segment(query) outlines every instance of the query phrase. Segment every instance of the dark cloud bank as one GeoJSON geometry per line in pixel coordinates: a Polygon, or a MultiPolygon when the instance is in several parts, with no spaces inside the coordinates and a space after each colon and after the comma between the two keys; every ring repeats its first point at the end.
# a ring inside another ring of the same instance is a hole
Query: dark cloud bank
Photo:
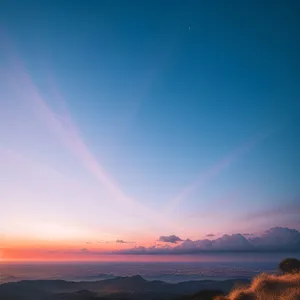
{"type": "Polygon", "coordinates": [[[161,236],[158,241],[175,244],[177,246],[170,246],[170,244],[162,246],[154,245],[156,246],[146,247],[140,246],[129,249],[116,251],[113,253],[122,254],[188,254],[212,251],[216,251],[220,252],[225,251],[242,251],[246,252],[255,251],[300,251],[300,233],[294,229],[279,227],[275,227],[266,231],[260,236],[236,234],[230,235],[223,235],[222,237],[212,240],[208,239],[200,240],[191,240],[189,239],[183,240],[174,235],[170,236],[161,236]]]}
{"type": "Polygon", "coordinates": [[[171,243],[176,243],[182,241],[182,239],[175,235],[172,235],[168,236],[160,236],[158,240],[158,241],[162,242],[171,243]]]}

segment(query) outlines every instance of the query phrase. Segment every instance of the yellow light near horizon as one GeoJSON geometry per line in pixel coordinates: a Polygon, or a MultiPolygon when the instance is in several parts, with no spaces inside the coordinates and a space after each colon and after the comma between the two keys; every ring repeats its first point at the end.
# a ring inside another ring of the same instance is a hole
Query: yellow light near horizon
{"type": "Polygon", "coordinates": [[[85,240],[93,237],[92,232],[77,225],[62,224],[57,222],[41,221],[36,220],[32,221],[24,220],[18,224],[22,224],[22,226],[15,224],[10,224],[14,226],[12,226],[6,231],[6,235],[12,236],[10,237],[35,239],[51,241],[70,240],[85,240]]]}
{"type": "Polygon", "coordinates": [[[43,237],[50,240],[65,239],[77,239],[84,238],[88,235],[90,235],[86,231],[80,228],[73,227],[55,223],[43,223],[37,228],[35,228],[34,233],[41,238],[42,237],[43,237]]]}

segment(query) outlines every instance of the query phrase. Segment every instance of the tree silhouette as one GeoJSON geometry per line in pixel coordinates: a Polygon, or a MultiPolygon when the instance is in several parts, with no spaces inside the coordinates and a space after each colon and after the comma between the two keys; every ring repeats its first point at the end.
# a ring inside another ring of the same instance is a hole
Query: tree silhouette
{"type": "Polygon", "coordinates": [[[279,269],[284,273],[287,273],[300,272],[300,260],[299,260],[295,258],[287,258],[283,260],[282,260],[279,265],[279,269]]]}

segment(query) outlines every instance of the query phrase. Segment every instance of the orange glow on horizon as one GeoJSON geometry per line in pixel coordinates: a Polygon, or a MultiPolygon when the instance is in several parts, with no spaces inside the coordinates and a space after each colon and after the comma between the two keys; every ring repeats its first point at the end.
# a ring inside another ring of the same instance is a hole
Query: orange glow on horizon
{"type": "MultiPolygon", "coordinates": [[[[119,250],[132,248],[141,245],[147,247],[152,245],[154,243],[144,238],[144,243],[116,243],[116,241],[69,241],[65,242],[63,241],[56,242],[44,240],[6,239],[1,241],[2,246],[0,249],[0,263],[7,262],[60,262],[67,261],[65,262],[76,261],[109,261],[130,260],[133,255],[127,255],[111,254],[110,252],[119,250]]],[[[125,241],[130,241],[129,239],[125,241]]]]}

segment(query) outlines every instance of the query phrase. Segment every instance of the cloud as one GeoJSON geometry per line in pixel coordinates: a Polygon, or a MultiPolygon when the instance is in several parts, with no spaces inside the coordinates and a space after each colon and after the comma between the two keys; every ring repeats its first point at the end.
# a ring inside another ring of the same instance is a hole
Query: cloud
{"type": "Polygon", "coordinates": [[[116,242],[116,243],[127,244],[135,243],[136,242],[125,241],[121,239],[117,239],[116,242]]]}
{"type": "Polygon", "coordinates": [[[156,245],[152,245],[154,246],[147,247],[141,246],[137,246],[129,249],[125,249],[121,250],[113,251],[114,254],[171,254],[173,248],[168,245],[162,246],[156,245]]]}
{"type": "Polygon", "coordinates": [[[181,252],[185,252],[190,253],[188,252],[207,251],[239,251],[252,249],[251,245],[245,237],[239,234],[228,235],[226,234],[221,237],[217,239],[213,240],[207,239],[201,240],[197,240],[193,241],[189,239],[186,240],[182,243],[174,248],[175,251],[181,252]]]}
{"type": "Polygon", "coordinates": [[[300,234],[297,230],[281,227],[275,227],[265,231],[260,237],[255,237],[251,234],[243,235],[239,233],[230,235],[226,234],[221,237],[214,240],[207,239],[201,240],[194,240],[186,239],[179,244],[172,247],[169,245],[166,246],[156,245],[149,247],[145,247],[141,246],[123,250],[119,250],[113,253],[124,254],[188,254],[214,251],[218,252],[227,251],[251,251],[255,252],[264,251],[284,251],[295,250],[300,251],[300,234]]]}
{"type": "Polygon", "coordinates": [[[175,235],[171,235],[169,236],[160,236],[158,240],[158,241],[166,243],[176,243],[182,241],[182,239],[175,235]]]}
{"type": "Polygon", "coordinates": [[[47,253],[54,254],[58,253],[58,251],[56,250],[48,250],[47,253]]]}
{"type": "Polygon", "coordinates": [[[215,237],[215,234],[206,234],[206,237],[215,237]]]}
{"type": "Polygon", "coordinates": [[[283,227],[274,227],[264,232],[261,236],[250,238],[249,241],[258,249],[288,249],[292,250],[296,249],[300,250],[300,233],[296,230],[283,227]]]}
{"type": "Polygon", "coordinates": [[[121,240],[123,239],[119,239],[115,240],[99,240],[98,243],[112,243],[127,244],[132,244],[136,243],[136,242],[121,240]]]}
{"type": "Polygon", "coordinates": [[[293,215],[300,215],[300,205],[298,199],[295,201],[293,201],[289,203],[275,207],[274,208],[262,211],[258,211],[253,213],[250,213],[244,216],[243,215],[243,220],[250,221],[252,221],[260,219],[271,218],[286,217],[290,217],[293,215]]]}
{"type": "Polygon", "coordinates": [[[117,241],[116,239],[116,243],[123,243],[121,244],[125,243],[127,243],[123,240],[118,239],[117,241]]]}
{"type": "Polygon", "coordinates": [[[101,240],[100,240],[97,242],[101,244],[102,243],[115,243],[115,241],[101,240]]]}
{"type": "Polygon", "coordinates": [[[86,248],[82,248],[81,250],[80,248],[80,252],[84,253],[88,253],[90,251],[86,248]]]}
{"type": "MultiPolygon", "coordinates": [[[[234,234],[230,235],[226,234],[221,237],[214,240],[207,239],[197,240],[185,239],[181,243],[170,245],[170,243],[162,245],[163,244],[156,244],[148,247],[142,246],[135,246],[131,248],[112,251],[89,250],[88,248],[84,248],[77,250],[71,250],[63,252],[57,251],[52,253],[58,254],[79,255],[94,256],[106,254],[150,255],[169,254],[167,255],[193,254],[207,252],[251,252],[280,251],[284,252],[293,251],[300,251],[300,232],[296,230],[283,227],[275,227],[266,231],[259,236],[254,237],[251,233],[248,238],[241,234],[234,234]]],[[[127,243],[122,240],[118,240],[123,242],[127,243]]]]}

